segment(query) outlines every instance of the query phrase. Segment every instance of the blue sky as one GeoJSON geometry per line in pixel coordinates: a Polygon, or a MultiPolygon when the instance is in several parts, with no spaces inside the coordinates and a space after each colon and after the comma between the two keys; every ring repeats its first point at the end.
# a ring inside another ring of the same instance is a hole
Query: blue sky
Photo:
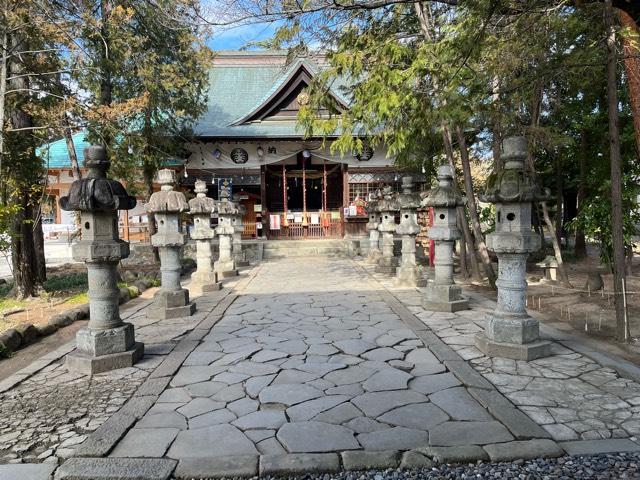
{"type": "Polygon", "coordinates": [[[207,43],[209,47],[214,50],[237,50],[246,47],[253,42],[265,40],[271,37],[277,27],[275,24],[257,24],[253,25],[242,25],[235,27],[227,27],[226,29],[215,32],[207,43]]]}

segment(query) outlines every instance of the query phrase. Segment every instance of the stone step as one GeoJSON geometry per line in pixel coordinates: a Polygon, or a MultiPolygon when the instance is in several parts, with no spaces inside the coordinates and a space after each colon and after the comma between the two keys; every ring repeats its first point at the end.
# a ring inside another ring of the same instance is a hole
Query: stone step
{"type": "Polygon", "coordinates": [[[293,257],[322,256],[340,256],[345,255],[345,248],[315,248],[311,247],[310,248],[280,249],[271,250],[266,248],[263,252],[263,258],[266,259],[293,257]]]}
{"type": "Polygon", "coordinates": [[[291,257],[324,256],[341,256],[345,254],[347,249],[346,241],[341,240],[310,240],[277,240],[264,243],[263,259],[269,259],[291,257]]]}

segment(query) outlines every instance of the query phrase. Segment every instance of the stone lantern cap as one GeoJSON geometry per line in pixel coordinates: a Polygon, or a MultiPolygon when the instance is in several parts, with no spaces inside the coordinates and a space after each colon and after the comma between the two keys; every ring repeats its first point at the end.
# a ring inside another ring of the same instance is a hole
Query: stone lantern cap
{"type": "Polygon", "coordinates": [[[393,190],[391,186],[385,186],[382,193],[383,198],[377,202],[376,211],[381,212],[395,212],[400,210],[400,204],[398,200],[398,196],[393,190]]]}
{"type": "Polygon", "coordinates": [[[211,214],[215,209],[215,202],[213,199],[206,196],[207,191],[206,182],[198,179],[195,183],[195,187],[196,197],[190,200],[189,203],[190,214],[211,214]]]}
{"type": "Polygon", "coordinates": [[[73,182],[68,195],[60,199],[61,209],[68,211],[74,210],[87,212],[96,211],[104,211],[129,210],[134,208],[137,203],[135,197],[130,196],[120,182],[106,178],[106,173],[110,166],[104,147],[97,145],[93,145],[84,149],[84,164],[89,170],[87,177],[73,182]]]}
{"type": "Polygon", "coordinates": [[[161,186],[161,190],[152,194],[146,208],[147,212],[152,213],[179,213],[188,210],[189,206],[183,193],[172,190],[176,180],[176,176],[174,171],[169,169],[163,169],[158,172],[157,179],[161,186]]]}
{"type": "Polygon", "coordinates": [[[437,170],[437,178],[439,182],[438,186],[430,190],[429,194],[422,200],[422,206],[426,207],[443,208],[455,208],[459,206],[463,206],[465,202],[464,198],[453,184],[453,174],[451,166],[447,165],[440,165],[437,170]]]}
{"type": "Polygon", "coordinates": [[[401,209],[418,209],[421,204],[421,198],[419,192],[414,191],[414,186],[413,177],[407,176],[402,178],[402,192],[398,196],[398,201],[401,209]]]}
{"type": "Polygon", "coordinates": [[[526,171],[524,162],[527,156],[527,141],[525,137],[509,137],[504,140],[502,157],[505,163],[503,168],[500,172],[492,174],[487,183],[485,194],[479,197],[483,202],[498,203],[518,203],[544,201],[550,197],[549,189],[541,189],[535,179],[533,172],[526,171]]]}
{"type": "Polygon", "coordinates": [[[239,213],[238,207],[235,203],[228,200],[228,199],[224,199],[217,202],[216,207],[219,214],[224,215],[235,215],[239,213]]]}

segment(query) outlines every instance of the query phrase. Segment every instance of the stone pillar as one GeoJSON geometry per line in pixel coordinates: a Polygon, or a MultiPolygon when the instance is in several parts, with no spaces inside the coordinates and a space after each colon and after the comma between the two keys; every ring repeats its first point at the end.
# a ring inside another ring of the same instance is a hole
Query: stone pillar
{"type": "Polygon", "coordinates": [[[366,262],[372,264],[377,264],[378,261],[381,255],[380,244],[380,231],[378,230],[379,224],[380,214],[378,210],[378,196],[371,196],[367,208],[369,220],[366,227],[369,232],[368,246],[367,253],[366,262]]]}
{"type": "Polygon", "coordinates": [[[246,255],[242,248],[242,233],[244,232],[243,217],[246,212],[246,208],[240,204],[239,199],[234,202],[238,212],[231,217],[232,224],[234,228],[234,232],[232,238],[232,254],[236,267],[244,267],[249,265],[249,263],[246,259],[246,255]]]}
{"type": "Polygon", "coordinates": [[[394,234],[396,230],[395,214],[399,209],[399,205],[396,194],[392,190],[391,186],[385,186],[383,193],[383,198],[379,201],[378,206],[381,216],[381,220],[378,228],[381,233],[381,240],[380,240],[382,255],[379,259],[375,271],[377,273],[382,273],[390,276],[395,274],[398,263],[397,258],[394,257],[394,234]]]}
{"type": "Polygon", "coordinates": [[[201,295],[207,292],[216,291],[221,289],[221,282],[219,282],[213,267],[213,258],[211,241],[215,234],[214,230],[210,227],[211,215],[215,208],[215,204],[214,200],[206,196],[207,189],[205,181],[197,180],[195,184],[196,197],[189,201],[190,213],[193,217],[194,225],[190,237],[196,241],[196,253],[197,269],[191,276],[190,291],[198,295],[201,295]]]}
{"type": "Polygon", "coordinates": [[[189,291],[183,288],[180,283],[181,271],[181,250],[186,241],[186,237],[182,230],[180,214],[189,208],[185,197],[182,193],[172,190],[176,179],[174,170],[164,169],[158,172],[158,182],[161,186],[161,190],[152,194],[146,208],[148,212],[154,214],[158,232],[151,237],[152,246],[158,247],[161,265],[161,288],[154,296],[154,305],[149,308],[147,315],[151,318],[169,319],[190,316],[195,312],[196,306],[189,301],[189,291]]]}
{"type": "Polygon", "coordinates": [[[434,219],[433,224],[428,231],[429,238],[435,242],[435,268],[434,279],[428,283],[423,305],[426,309],[434,311],[452,312],[468,308],[468,300],[463,298],[461,294],[461,288],[454,283],[453,274],[453,254],[455,241],[462,236],[457,226],[456,208],[464,204],[462,197],[453,184],[453,171],[449,165],[438,166],[437,175],[439,183],[422,202],[423,207],[434,207],[434,219]]]}
{"type": "Polygon", "coordinates": [[[396,228],[396,233],[402,236],[401,262],[396,271],[396,282],[398,285],[414,287],[425,287],[426,281],[422,276],[416,262],[416,235],[420,232],[420,228],[417,222],[417,209],[420,205],[421,201],[419,193],[414,192],[414,185],[412,177],[403,177],[402,182],[402,186],[403,192],[399,195],[398,199],[400,206],[400,223],[396,228]]]}
{"type": "Polygon", "coordinates": [[[219,258],[215,265],[215,271],[222,277],[227,277],[238,276],[238,271],[232,253],[232,237],[235,232],[235,228],[232,222],[233,216],[236,215],[238,210],[234,203],[225,198],[217,202],[217,207],[219,223],[216,230],[219,240],[219,258]]]}
{"type": "Polygon", "coordinates": [[[60,199],[61,209],[80,211],[82,234],[81,240],[72,247],[73,259],[86,262],[88,274],[88,290],[90,314],[88,325],[77,332],[76,337],[77,348],[67,356],[67,365],[70,370],[91,375],[119,368],[130,367],[143,356],[144,348],[142,343],[135,342],[133,325],[123,322],[119,315],[119,290],[117,284],[117,266],[120,260],[129,256],[129,244],[119,239],[117,210],[129,210],[135,207],[136,199],[130,196],[119,182],[105,178],[110,165],[102,146],[91,146],[84,150],[85,165],[89,170],[86,178],[74,181],[67,196],[60,199]]]}
{"type": "Polygon", "coordinates": [[[546,199],[549,195],[537,186],[532,174],[524,169],[524,161],[527,156],[527,140],[523,137],[511,137],[504,140],[502,157],[505,162],[504,167],[487,187],[486,193],[481,200],[496,203],[496,225],[495,232],[487,236],[487,247],[498,256],[497,306],[494,312],[488,317],[485,332],[477,334],[475,341],[477,347],[488,356],[503,357],[520,360],[532,360],[550,355],[550,342],[540,340],[538,321],[528,315],[525,307],[526,283],[525,277],[527,255],[540,249],[540,237],[531,230],[531,208],[532,202],[546,199]]]}

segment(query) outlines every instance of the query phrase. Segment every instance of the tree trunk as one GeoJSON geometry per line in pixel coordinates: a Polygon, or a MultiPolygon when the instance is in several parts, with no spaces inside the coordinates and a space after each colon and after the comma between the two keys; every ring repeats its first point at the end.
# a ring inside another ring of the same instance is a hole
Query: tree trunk
{"type": "MultiPolygon", "coordinates": [[[[100,0],[100,6],[101,24],[100,31],[101,35],[100,50],[100,105],[107,106],[111,105],[112,101],[112,85],[111,62],[109,57],[110,51],[110,30],[109,26],[111,9],[110,0],[100,0]]],[[[108,159],[110,156],[111,136],[106,128],[102,128],[101,131],[102,142],[108,159]]]]}
{"type": "MultiPolygon", "coordinates": [[[[10,152],[23,164],[15,172],[17,187],[11,202],[21,208],[13,220],[12,242],[12,260],[14,279],[14,293],[19,299],[34,296],[39,292],[42,282],[46,279],[44,251],[35,248],[35,237],[42,237],[42,227],[40,222],[34,222],[36,206],[42,198],[40,193],[33,194],[33,185],[38,183],[40,179],[39,163],[35,155],[35,145],[32,131],[33,119],[24,107],[27,102],[29,83],[28,76],[20,75],[25,72],[20,62],[14,62],[10,64],[11,86],[16,92],[16,103],[10,114],[12,129],[20,131],[11,132],[7,143],[11,144],[10,152]],[[27,167],[24,163],[32,167],[27,167]]],[[[22,45],[28,44],[13,36],[10,45],[22,45]]]]}
{"type": "MultiPolygon", "coordinates": [[[[467,263],[467,253],[466,242],[463,234],[459,240],[459,249],[460,267],[463,278],[468,279],[470,275],[469,274],[467,263]]],[[[458,228],[462,231],[463,228],[461,218],[457,209],[457,218],[458,228]]]]}
{"type": "Polygon", "coordinates": [[[617,339],[621,342],[628,342],[630,338],[627,319],[627,313],[624,305],[622,293],[625,276],[625,251],[623,235],[622,186],[622,173],[619,128],[617,81],[617,69],[616,32],[613,17],[613,9],[611,0],[604,0],[604,21],[607,37],[607,87],[608,109],[608,122],[610,146],[611,188],[612,228],[613,260],[614,297],[615,301],[617,339]]]}
{"type": "Polygon", "coordinates": [[[64,135],[68,152],[69,158],[71,163],[73,175],[74,180],[78,180],[82,178],[74,143],[72,134],[68,118],[65,111],[63,114],[63,125],[64,135]]]}
{"type": "MultiPolygon", "coordinates": [[[[555,186],[556,201],[555,224],[555,229],[557,240],[561,243],[563,235],[562,221],[563,217],[563,185],[562,162],[559,156],[555,154],[555,167],[556,171],[555,186]]],[[[548,215],[548,211],[544,212],[545,207],[543,205],[543,216],[548,215]]]]}
{"type": "Polygon", "coordinates": [[[477,210],[471,174],[470,164],[466,142],[461,127],[455,126],[458,140],[464,179],[465,190],[467,198],[469,212],[474,233],[476,245],[479,254],[486,274],[488,278],[490,285],[495,288],[496,275],[493,269],[482,231],[477,210]]]}
{"type": "Polygon", "coordinates": [[[44,284],[47,278],[46,275],[46,265],[44,245],[44,237],[42,227],[42,217],[40,208],[34,208],[33,211],[34,216],[33,221],[33,246],[35,254],[35,259],[36,277],[39,285],[44,284]]]}
{"type": "Polygon", "coordinates": [[[29,196],[28,189],[24,188],[19,193],[15,201],[19,202],[21,208],[14,218],[12,237],[12,265],[14,281],[13,295],[18,299],[24,299],[34,296],[38,290],[38,278],[35,257],[33,230],[32,226],[29,221],[32,217],[32,209],[29,196]]]}
{"type": "Polygon", "coordinates": [[[549,215],[547,203],[545,202],[541,202],[544,220],[551,237],[555,256],[558,266],[558,270],[561,283],[570,288],[572,288],[565,265],[563,261],[559,240],[557,235],[557,231],[549,215]]]}
{"type": "MultiPolygon", "coordinates": [[[[588,148],[588,140],[586,131],[584,129],[581,133],[581,145],[579,159],[579,168],[578,191],[577,197],[578,209],[578,216],[582,212],[586,199],[586,179],[588,148]]],[[[580,229],[576,229],[575,236],[575,255],[578,259],[587,257],[586,242],[584,231],[580,229]]]]}
{"type": "MultiPolygon", "coordinates": [[[[2,175],[2,171],[4,156],[4,143],[5,105],[5,98],[7,87],[7,79],[8,46],[8,36],[6,30],[3,30],[2,35],[0,38],[0,176],[2,175]]],[[[0,193],[0,204],[4,203],[4,188],[0,193]]]]}
{"type": "Polygon", "coordinates": [[[629,14],[624,11],[620,11],[620,19],[622,27],[627,29],[636,37],[632,39],[627,35],[623,37],[623,45],[624,61],[630,97],[630,101],[634,127],[637,151],[640,156],[640,44],[640,30],[629,14]]]}
{"type": "MultiPolygon", "coordinates": [[[[473,280],[479,283],[483,280],[479,267],[474,246],[475,244],[471,234],[464,207],[461,206],[457,208],[457,219],[461,226],[471,266],[472,276],[473,280]]],[[[458,183],[456,178],[455,161],[453,151],[451,133],[448,127],[443,124],[442,127],[443,142],[445,149],[446,155],[454,176],[454,184],[457,188],[458,183]]]]}

